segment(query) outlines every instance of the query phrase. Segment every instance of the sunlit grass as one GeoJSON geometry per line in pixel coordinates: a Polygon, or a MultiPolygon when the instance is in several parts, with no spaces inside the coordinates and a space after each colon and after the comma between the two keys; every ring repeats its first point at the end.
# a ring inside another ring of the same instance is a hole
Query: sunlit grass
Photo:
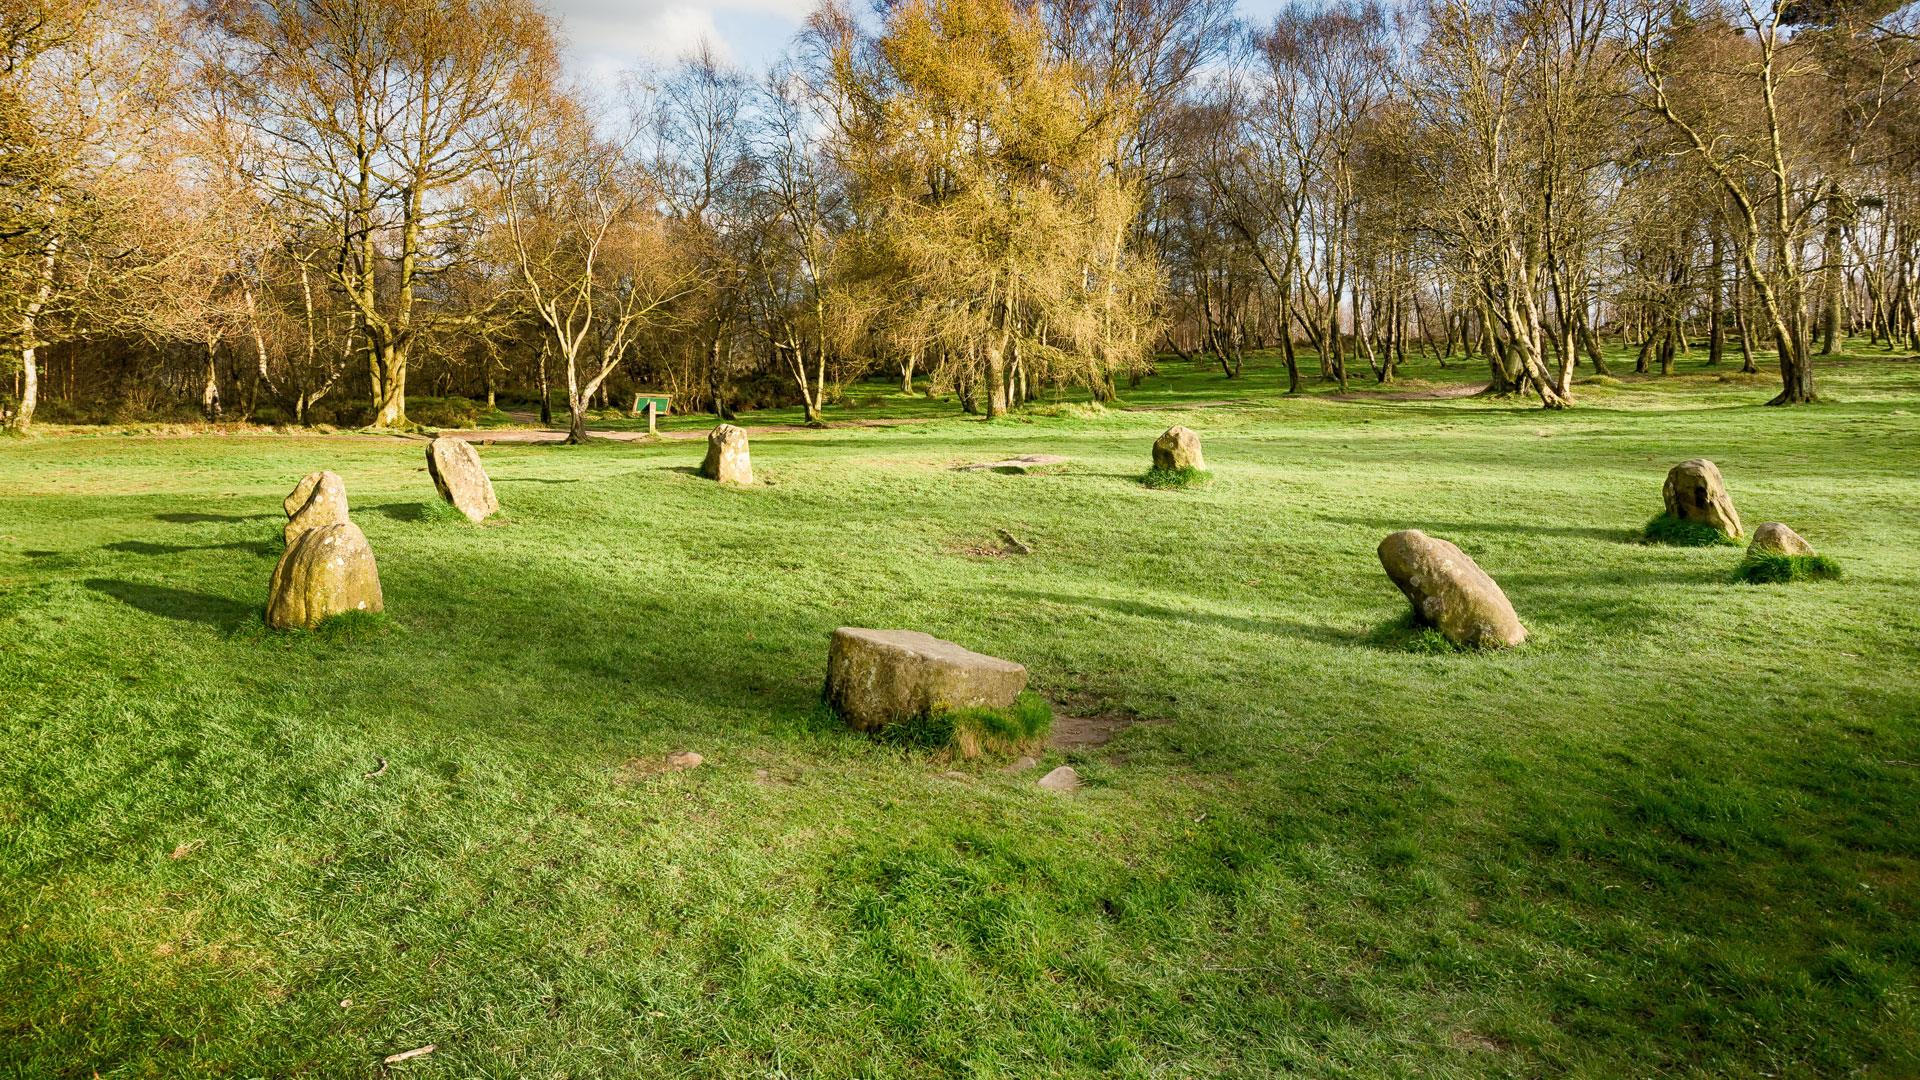
{"type": "MultiPolygon", "coordinates": [[[[0,1075],[35,1076],[375,1076],[386,1053],[437,1044],[401,1071],[420,1076],[1185,1076],[1912,1075],[1918,1071],[1920,660],[1912,583],[1920,579],[1920,366],[1864,357],[1820,365],[1824,405],[1770,410],[1766,382],[1723,381],[1693,357],[1673,376],[1578,388],[1579,408],[1549,415],[1516,398],[1338,399],[1316,378],[1290,399],[1278,364],[1257,356],[1242,380],[1174,360],[1114,404],[984,423],[880,381],[854,387],[828,419],[924,417],[910,426],[756,435],[751,490],[699,480],[700,442],[484,447],[503,513],[482,527],[444,519],[415,440],[358,436],[197,437],[139,429],[55,429],[0,449],[0,1075]],[[1119,734],[1017,773],[846,732],[819,708],[829,634],[839,625],[915,628],[1024,665],[1056,718],[1102,718],[1119,734]],[[380,564],[387,614],[308,634],[269,633],[260,620],[288,488],[320,467],[337,470],[380,564]],[[1848,572],[1814,587],[1757,589],[1734,580],[1739,551],[1639,543],[1671,465],[1709,455],[1746,518],[1795,522],[1848,572]],[[1500,583],[1533,636],[1522,650],[1461,653],[1423,641],[1373,551],[1401,527],[1452,539],[1500,583]],[[1142,488],[1154,438],[1174,421],[1202,435],[1213,482],[1175,494],[1142,488]],[[1052,475],[964,474],[949,467],[1037,452],[1072,460],[1052,475]],[[1072,796],[1037,789],[1037,776],[1069,762],[1089,783],[1072,796]],[[1032,554],[977,554],[1003,528],[1032,554]],[[680,748],[706,757],[689,771],[659,767],[680,748]]],[[[1422,359],[1387,390],[1478,386],[1485,365],[1422,359]]]]}

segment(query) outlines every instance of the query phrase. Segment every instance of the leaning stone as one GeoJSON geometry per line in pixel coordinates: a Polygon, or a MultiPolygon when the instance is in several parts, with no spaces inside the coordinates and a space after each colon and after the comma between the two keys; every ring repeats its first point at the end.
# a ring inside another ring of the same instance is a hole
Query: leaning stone
{"type": "Polygon", "coordinates": [[[723,483],[751,485],[753,480],[747,435],[743,429],[731,424],[720,424],[709,435],[707,454],[700,469],[701,476],[723,483]]]}
{"type": "Polygon", "coordinates": [[[1705,459],[1689,459],[1673,467],[1666,478],[1664,492],[1666,512],[1674,518],[1706,525],[1722,532],[1730,538],[1739,538],[1742,534],[1741,521],[1720,472],[1714,463],[1705,459]]]}
{"type": "Polygon", "coordinates": [[[427,450],[428,468],[439,494],[471,521],[477,524],[497,512],[499,505],[492,485],[482,465],[478,454],[468,442],[458,438],[442,436],[431,440],[427,450]]]}
{"type": "Polygon", "coordinates": [[[290,545],[298,535],[311,529],[327,525],[344,524],[349,520],[348,507],[343,480],[334,472],[324,471],[311,474],[300,483],[284,503],[288,507],[289,519],[283,531],[284,542],[290,545]],[[305,497],[298,505],[293,500],[304,493],[305,497]]]}
{"type": "Polygon", "coordinates": [[[1183,426],[1175,426],[1168,429],[1154,443],[1152,453],[1154,468],[1171,471],[1184,469],[1205,470],[1205,465],[1199,438],[1195,432],[1183,426]]]}
{"type": "Polygon", "coordinates": [[[1811,556],[1817,554],[1810,544],[1792,528],[1780,522],[1765,522],[1756,527],[1747,555],[1811,556]]]}
{"type": "Polygon", "coordinates": [[[373,553],[361,529],[350,522],[308,529],[294,538],[272,572],[266,616],[269,627],[314,629],[326,618],[351,611],[377,613],[383,610],[383,596],[373,553]]]}
{"type": "Polygon", "coordinates": [[[1451,641],[1464,646],[1497,648],[1518,645],[1528,636],[1507,598],[1490,576],[1454,544],[1411,529],[1389,534],[1379,545],[1378,556],[1387,573],[1411,603],[1420,622],[1438,629],[1451,641]]]}
{"type": "Polygon", "coordinates": [[[1081,786],[1081,780],[1075,769],[1064,765],[1051,770],[1037,781],[1037,786],[1047,790],[1058,792],[1073,792],[1081,786]]]}
{"type": "Polygon", "coordinates": [[[1020,664],[977,653],[920,632],[842,627],[833,632],[829,653],[825,698],[838,714],[855,730],[868,731],[938,711],[972,707],[1008,708],[1026,686],[1027,670],[1020,664]]]}

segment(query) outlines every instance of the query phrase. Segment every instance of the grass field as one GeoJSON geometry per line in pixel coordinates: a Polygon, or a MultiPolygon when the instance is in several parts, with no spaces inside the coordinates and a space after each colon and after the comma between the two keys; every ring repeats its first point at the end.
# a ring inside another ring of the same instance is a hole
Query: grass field
{"type": "MultiPolygon", "coordinates": [[[[1822,364],[1824,405],[1763,409],[1771,382],[1703,372],[1578,387],[1582,407],[1562,415],[1501,401],[1286,398],[1271,360],[1236,381],[1176,362],[1114,409],[986,422],[952,416],[909,426],[768,435],[753,443],[756,489],[726,490],[691,475],[701,443],[484,447],[504,514],[478,528],[439,510],[418,441],[368,436],[187,436],[71,430],[0,447],[0,1075],[28,1077],[1810,1076],[1920,1073],[1920,363],[1875,356],[1822,364]],[[1067,753],[1089,786],[1060,796],[986,761],[961,767],[845,732],[819,710],[828,632],[843,624],[921,629],[1030,666],[1034,686],[1065,715],[1137,720],[1107,745],[1067,753]],[[321,467],[337,470],[378,557],[390,614],[301,634],[270,634],[260,620],[288,488],[321,467]],[[1373,555],[1381,536],[1406,526],[1455,540],[1504,585],[1533,640],[1508,654],[1409,649],[1402,601],[1373,555]],[[1840,580],[1737,584],[1741,550],[1637,544],[1670,464],[1695,455],[1718,461],[1746,521],[1785,520],[1846,569],[1840,580]],[[1182,491],[1142,487],[1153,436],[1176,421],[1202,433],[1211,481],[1182,491]],[[947,466],[1028,453],[1069,455],[1065,469],[1036,477],[954,472],[947,466]],[[665,773],[655,763],[681,747],[706,755],[699,769],[665,773]],[[988,555],[1003,527],[1034,548],[1030,557],[988,555]],[[429,1044],[435,1052],[387,1067],[384,1056],[429,1044]]],[[[898,416],[906,404],[875,382],[838,416],[898,416]]],[[[1412,388],[1469,382],[1484,369],[1420,365],[1412,388]]]]}

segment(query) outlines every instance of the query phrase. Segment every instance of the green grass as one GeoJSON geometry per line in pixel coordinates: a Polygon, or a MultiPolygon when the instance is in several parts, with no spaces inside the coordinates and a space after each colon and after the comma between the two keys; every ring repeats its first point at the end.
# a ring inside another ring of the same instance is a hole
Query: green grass
{"type": "Polygon", "coordinates": [[[1685,547],[1739,546],[1739,542],[1719,529],[1703,523],[1679,518],[1663,511],[1648,521],[1644,527],[1642,535],[1646,542],[1685,547]]]}
{"type": "Polygon", "coordinates": [[[1145,473],[1141,480],[1144,486],[1155,489],[1183,489],[1202,486],[1210,482],[1212,478],[1211,471],[1190,467],[1170,468],[1154,466],[1145,473]]]}
{"type": "Polygon", "coordinates": [[[1835,560],[1823,555],[1789,555],[1760,552],[1748,554],[1736,569],[1736,579],[1753,584],[1785,583],[1802,580],[1825,580],[1836,579],[1842,576],[1841,568],[1835,560]]]}
{"type": "MultiPolygon", "coordinates": [[[[754,489],[699,481],[700,442],[483,447],[504,511],[480,528],[438,520],[418,441],[360,435],[187,437],[132,427],[55,431],[0,447],[0,1075],[421,1077],[1908,1076],[1920,1073],[1920,679],[1920,547],[1920,365],[1860,355],[1820,366],[1823,405],[1769,410],[1765,381],[1725,379],[1685,358],[1681,375],[1578,388],[1578,409],[1547,415],[1523,399],[1335,400],[1318,380],[1293,399],[1270,358],[1237,380],[1176,361],[1108,409],[982,423],[931,402],[926,424],[756,436],[754,489]],[[987,765],[956,780],[934,756],[823,724],[818,700],[830,631],[842,625],[915,628],[1021,663],[1060,716],[1134,721],[1106,745],[1048,755],[1094,781],[1068,796],[987,765]],[[337,470],[379,561],[388,611],[380,624],[291,636],[260,625],[288,488],[319,466],[337,470]],[[1373,553],[1382,535],[1411,526],[1449,537],[1498,580],[1533,635],[1524,650],[1464,653],[1379,647],[1374,636],[1407,610],[1373,553]],[[1729,552],[1638,543],[1673,461],[1715,459],[1743,513],[1815,534],[1848,574],[1817,588],[1755,590],[1731,581],[1729,552]],[[1200,432],[1216,478],[1175,498],[1140,487],[1153,439],[1173,422],[1200,432]],[[1072,472],[1016,477],[948,469],[1031,452],[1072,457],[1072,472]],[[966,555],[999,527],[1032,545],[1025,558],[966,555]],[[653,767],[683,747],[706,757],[685,772],[653,767]],[[431,1043],[436,1053],[387,1070],[382,1056],[431,1043]]],[[[1484,367],[1421,362],[1394,390],[1473,385],[1484,367]]]]}
{"type": "Polygon", "coordinates": [[[987,755],[1004,757],[1042,752],[1053,718],[1052,708],[1043,697],[1030,691],[1021,693],[1011,706],[1000,708],[982,706],[939,710],[879,729],[884,738],[903,745],[937,751],[953,758],[970,759],[987,755]]]}

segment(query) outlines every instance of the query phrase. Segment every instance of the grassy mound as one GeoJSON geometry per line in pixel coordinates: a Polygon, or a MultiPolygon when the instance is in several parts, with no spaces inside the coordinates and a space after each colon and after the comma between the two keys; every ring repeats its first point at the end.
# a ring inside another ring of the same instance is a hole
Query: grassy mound
{"type": "Polygon", "coordinates": [[[1735,571],[1736,580],[1752,584],[1785,583],[1802,580],[1831,580],[1841,578],[1841,568],[1835,560],[1823,555],[1785,555],[1766,553],[1749,553],[1735,571]]]}
{"type": "Polygon", "coordinates": [[[1687,521],[1663,512],[1648,521],[1642,533],[1644,542],[1671,546],[1704,547],[1725,545],[1738,546],[1738,542],[1719,530],[1697,522],[1687,521]]]}
{"type": "Polygon", "coordinates": [[[1210,471],[1188,467],[1172,469],[1157,467],[1151,469],[1143,476],[1141,481],[1145,486],[1155,489],[1185,489],[1203,485],[1211,481],[1212,475],[1210,471]]]}
{"type": "Polygon", "coordinates": [[[1035,753],[1042,749],[1054,718],[1051,706],[1040,696],[1030,691],[1022,693],[1008,708],[978,707],[937,711],[881,729],[883,737],[899,744],[943,752],[965,760],[987,755],[1006,756],[1035,753]]]}

